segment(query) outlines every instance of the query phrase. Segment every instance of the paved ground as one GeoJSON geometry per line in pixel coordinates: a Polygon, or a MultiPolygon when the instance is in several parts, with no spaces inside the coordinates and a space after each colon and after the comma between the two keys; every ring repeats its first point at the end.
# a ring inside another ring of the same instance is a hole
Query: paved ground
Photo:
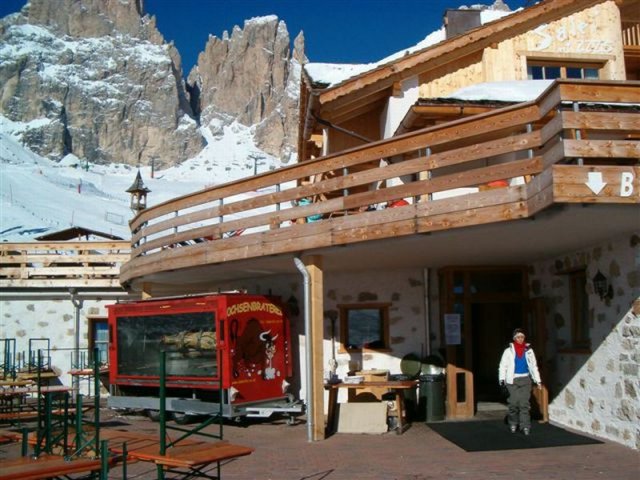
{"type": "MultiPolygon", "coordinates": [[[[336,434],[323,441],[311,443],[307,441],[307,427],[303,422],[289,427],[284,421],[251,423],[247,426],[229,425],[224,426],[224,436],[228,441],[253,447],[255,451],[252,455],[229,462],[222,467],[222,479],[227,480],[411,480],[442,479],[485,480],[491,479],[590,480],[628,480],[640,478],[640,452],[609,442],[594,445],[473,453],[466,452],[438,435],[422,423],[413,423],[403,435],[392,433],[377,435],[336,434]]],[[[110,426],[151,433],[157,431],[158,425],[141,416],[117,416],[108,418],[106,411],[103,416],[110,426]]],[[[128,478],[155,479],[155,467],[142,463],[130,465],[128,478]]],[[[0,450],[0,460],[19,454],[16,447],[2,446],[0,450]]],[[[110,471],[110,479],[121,479],[121,471],[110,471]]]]}

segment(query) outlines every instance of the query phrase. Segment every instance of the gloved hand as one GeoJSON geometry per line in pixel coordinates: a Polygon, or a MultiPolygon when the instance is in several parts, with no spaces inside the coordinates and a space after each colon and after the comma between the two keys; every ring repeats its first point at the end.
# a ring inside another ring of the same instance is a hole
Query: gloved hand
{"type": "Polygon", "coordinates": [[[509,395],[508,389],[504,380],[502,381],[500,381],[500,390],[503,396],[508,397],[509,395]]]}

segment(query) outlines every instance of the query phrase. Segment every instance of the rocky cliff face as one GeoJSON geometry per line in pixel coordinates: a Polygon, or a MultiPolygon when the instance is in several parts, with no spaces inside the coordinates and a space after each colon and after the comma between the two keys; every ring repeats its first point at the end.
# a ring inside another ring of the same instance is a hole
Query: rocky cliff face
{"type": "Polygon", "coordinates": [[[292,54],[286,25],[273,16],[247,21],[243,30],[236,26],[231,36],[211,37],[189,77],[189,85],[185,86],[179,53],[172,44],[167,44],[156,27],[154,18],[144,15],[143,0],[31,0],[21,12],[0,20],[0,114],[24,125],[21,141],[36,153],[57,160],[69,153],[96,163],[118,162],[133,165],[148,165],[153,161],[157,167],[173,165],[193,157],[203,149],[205,142],[198,129],[201,124],[209,127],[214,135],[221,135],[224,127],[236,121],[250,128],[255,142],[262,149],[286,162],[295,152],[297,126],[300,65],[304,57],[302,35],[297,40],[292,54]]]}
{"type": "Polygon", "coordinates": [[[254,138],[259,148],[287,162],[295,152],[298,112],[298,96],[301,64],[304,60],[304,41],[302,33],[297,37],[292,52],[290,48],[290,39],[285,23],[273,15],[247,20],[242,29],[236,26],[230,36],[225,32],[222,38],[211,36],[203,52],[199,55],[197,64],[190,73],[187,82],[192,95],[193,110],[200,114],[201,124],[210,128],[214,134],[220,130],[221,126],[236,121],[246,126],[255,126],[254,138]]]}
{"type": "Polygon", "coordinates": [[[179,55],[173,46],[165,43],[152,18],[142,15],[140,0],[32,0],[21,12],[7,17],[0,24],[0,113],[14,122],[28,123],[28,127],[21,140],[35,152],[53,159],[60,159],[69,152],[96,163],[120,162],[133,165],[150,163],[154,159],[158,166],[174,164],[194,155],[202,149],[203,143],[185,91],[179,55]]]}
{"type": "Polygon", "coordinates": [[[20,13],[6,18],[0,25],[0,113],[11,120],[30,124],[21,140],[35,152],[57,160],[69,153],[96,163],[122,162],[133,165],[148,164],[154,159],[159,166],[172,164],[196,154],[203,146],[185,91],[178,52],[164,41],[151,18],[142,16],[140,1],[66,0],[32,0],[20,13]]]}

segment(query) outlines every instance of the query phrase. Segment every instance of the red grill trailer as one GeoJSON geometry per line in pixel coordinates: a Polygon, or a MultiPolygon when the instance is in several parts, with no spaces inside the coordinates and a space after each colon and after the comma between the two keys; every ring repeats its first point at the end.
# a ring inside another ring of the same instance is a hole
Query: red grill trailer
{"type": "Polygon", "coordinates": [[[108,400],[109,407],[120,409],[143,409],[153,418],[159,409],[159,388],[160,352],[164,350],[166,361],[166,412],[172,412],[177,421],[183,420],[186,415],[218,414],[222,402],[223,416],[230,418],[244,416],[256,416],[267,417],[277,411],[291,416],[302,412],[302,404],[293,400],[286,390],[288,385],[286,378],[292,376],[291,350],[289,323],[278,300],[267,296],[241,294],[218,294],[209,295],[147,300],[109,305],[109,371],[111,395],[108,400]]]}

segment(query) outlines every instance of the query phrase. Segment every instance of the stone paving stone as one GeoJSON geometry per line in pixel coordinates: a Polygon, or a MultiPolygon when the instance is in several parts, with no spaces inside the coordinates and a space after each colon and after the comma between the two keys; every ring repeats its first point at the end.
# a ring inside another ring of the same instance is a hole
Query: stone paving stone
{"type": "MultiPolygon", "coordinates": [[[[254,454],[227,462],[222,467],[222,480],[434,480],[439,479],[488,480],[504,480],[516,478],[524,480],[635,480],[640,477],[640,452],[608,441],[601,444],[520,450],[480,452],[466,452],[438,435],[422,423],[413,423],[403,435],[388,433],[380,435],[336,434],[323,441],[308,443],[306,423],[302,422],[290,427],[282,420],[270,421],[249,421],[246,426],[231,424],[224,426],[225,440],[255,448],[254,454]]],[[[157,431],[158,426],[146,418],[137,416],[121,416],[116,418],[121,428],[145,432],[157,431]]],[[[154,465],[139,462],[128,466],[129,478],[152,479],[157,478],[154,465]]],[[[19,455],[19,446],[0,446],[0,460],[19,455]]],[[[122,472],[116,469],[109,473],[109,479],[119,480],[122,472]]]]}

